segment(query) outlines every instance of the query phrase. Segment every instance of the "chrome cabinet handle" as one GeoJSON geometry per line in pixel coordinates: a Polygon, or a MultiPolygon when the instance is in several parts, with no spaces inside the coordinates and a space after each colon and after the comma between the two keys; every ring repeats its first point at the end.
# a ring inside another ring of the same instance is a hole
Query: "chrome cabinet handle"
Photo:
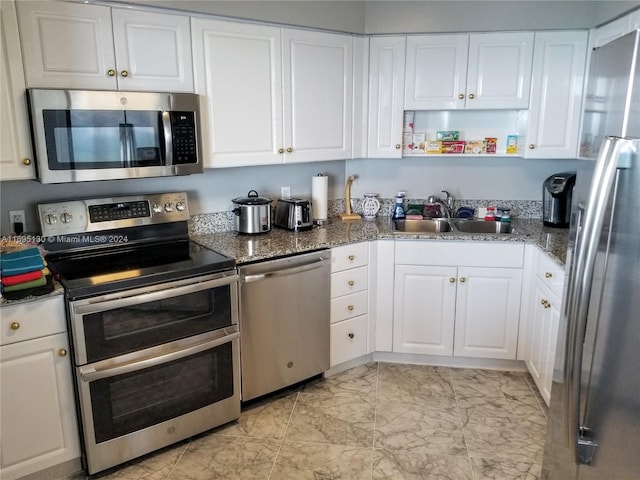
{"type": "Polygon", "coordinates": [[[528,147],[531,151],[532,150],[536,148],[535,144],[530,144],[529,143],[528,147]]]}

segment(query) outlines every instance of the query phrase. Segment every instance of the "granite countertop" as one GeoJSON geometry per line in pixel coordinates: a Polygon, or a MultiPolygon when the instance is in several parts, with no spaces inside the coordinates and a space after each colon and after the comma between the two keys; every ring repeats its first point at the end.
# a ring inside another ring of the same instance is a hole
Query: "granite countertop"
{"type": "MultiPolygon", "coordinates": [[[[206,247],[236,259],[238,264],[271,259],[279,257],[369,240],[382,239],[407,240],[416,239],[429,239],[455,241],[498,241],[531,243],[538,246],[560,265],[564,267],[568,237],[568,229],[556,229],[543,226],[541,219],[513,219],[514,234],[467,234],[454,232],[409,234],[394,232],[390,217],[380,217],[374,221],[341,221],[337,216],[330,220],[329,224],[298,233],[276,228],[267,233],[253,235],[239,234],[233,231],[218,232],[192,235],[192,240],[206,247]]],[[[0,297],[0,306],[36,301],[51,296],[64,294],[64,289],[58,282],[54,282],[55,288],[51,293],[41,296],[32,296],[19,300],[10,300],[0,297]]]]}
{"type": "Polygon", "coordinates": [[[556,229],[543,226],[541,219],[513,219],[514,234],[470,234],[454,232],[409,234],[394,232],[389,217],[380,217],[374,221],[341,221],[337,216],[330,220],[329,224],[306,231],[296,233],[273,227],[270,232],[253,235],[240,234],[232,231],[197,234],[192,235],[192,240],[204,246],[234,258],[240,264],[269,259],[352,243],[378,239],[394,239],[398,240],[425,239],[467,241],[491,241],[524,242],[537,245],[559,264],[564,266],[568,237],[568,229],[556,229]]]}

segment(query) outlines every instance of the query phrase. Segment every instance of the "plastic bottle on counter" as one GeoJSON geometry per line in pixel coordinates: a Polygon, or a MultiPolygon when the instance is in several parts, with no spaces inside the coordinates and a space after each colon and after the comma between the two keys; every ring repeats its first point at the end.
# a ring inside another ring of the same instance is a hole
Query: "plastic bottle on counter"
{"type": "Polygon", "coordinates": [[[395,220],[401,219],[405,219],[406,217],[404,205],[405,192],[398,192],[395,198],[395,203],[393,211],[392,218],[395,220]]]}
{"type": "Polygon", "coordinates": [[[495,221],[495,208],[493,207],[487,207],[487,210],[484,219],[486,221],[495,221]]]}

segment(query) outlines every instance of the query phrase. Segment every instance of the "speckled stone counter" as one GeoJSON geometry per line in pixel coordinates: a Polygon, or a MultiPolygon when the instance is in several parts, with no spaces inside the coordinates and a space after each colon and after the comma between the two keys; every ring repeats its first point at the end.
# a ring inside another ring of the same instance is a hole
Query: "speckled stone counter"
{"type": "Polygon", "coordinates": [[[430,239],[454,241],[499,241],[532,243],[540,247],[553,259],[564,266],[568,236],[568,230],[545,227],[540,219],[513,219],[514,234],[471,234],[454,232],[409,234],[394,231],[389,217],[382,217],[372,221],[358,221],[344,222],[334,216],[328,225],[297,233],[273,227],[269,233],[252,235],[240,234],[231,231],[210,233],[192,234],[192,240],[206,247],[235,258],[239,264],[263,260],[368,240],[381,239],[409,240],[416,239],[430,239]]]}

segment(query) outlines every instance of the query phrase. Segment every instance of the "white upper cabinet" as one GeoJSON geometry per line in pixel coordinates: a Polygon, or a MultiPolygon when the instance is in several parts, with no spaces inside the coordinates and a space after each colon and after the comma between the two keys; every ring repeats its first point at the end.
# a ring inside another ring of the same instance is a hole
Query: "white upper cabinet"
{"type": "Polygon", "coordinates": [[[263,26],[194,18],[192,23],[195,82],[195,92],[201,95],[201,117],[206,167],[218,167],[281,163],[284,157],[278,150],[283,144],[281,31],[278,27],[263,26]]]}
{"type": "Polygon", "coordinates": [[[524,153],[525,157],[540,158],[576,158],[577,154],[580,120],[582,108],[582,96],[586,64],[588,31],[563,31],[561,32],[544,32],[536,33],[528,127],[527,134],[527,147],[524,153]]]}
{"type": "Polygon", "coordinates": [[[534,38],[533,31],[512,33],[490,33],[416,36],[407,38],[407,65],[405,85],[405,110],[493,109],[526,109],[529,105],[529,99],[534,38]]]}
{"type": "Polygon", "coordinates": [[[26,82],[28,87],[120,90],[177,91],[193,92],[193,80],[190,39],[190,21],[188,16],[117,9],[103,6],[55,2],[30,1],[17,3],[25,66],[26,82]]]}
{"type": "Polygon", "coordinates": [[[591,47],[596,48],[604,45],[637,29],[640,28],[640,8],[626,15],[592,30],[592,34],[590,40],[591,47]]]}
{"type": "Polygon", "coordinates": [[[2,87],[0,91],[0,149],[0,180],[9,180],[34,179],[35,173],[29,135],[29,130],[25,94],[25,84],[15,5],[14,1],[7,1],[3,0],[0,4],[0,79],[2,87]]]}
{"type": "Polygon", "coordinates": [[[353,94],[353,42],[350,36],[194,18],[192,40],[195,63],[195,91],[202,96],[202,118],[204,135],[205,167],[220,167],[342,159],[351,157],[353,94]]]}
{"type": "Polygon", "coordinates": [[[402,142],[405,60],[405,49],[406,37],[372,37],[370,41],[370,61],[368,125],[368,157],[398,158],[402,156],[402,142]]]}
{"type": "Polygon", "coordinates": [[[436,110],[465,109],[469,34],[456,34],[454,35],[437,35],[411,36],[407,37],[406,73],[405,84],[405,110],[436,110]]]}
{"type": "Polygon", "coordinates": [[[353,97],[353,41],[351,36],[302,30],[283,29],[283,69],[284,115],[285,119],[284,134],[285,162],[297,162],[351,158],[352,115],[353,97]]]}
{"type": "Polygon", "coordinates": [[[471,34],[469,41],[469,58],[467,74],[467,108],[503,109],[525,109],[529,107],[529,103],[534,37],[534,32],[517,32],[515,33],[497,33],[471,34]]]}

